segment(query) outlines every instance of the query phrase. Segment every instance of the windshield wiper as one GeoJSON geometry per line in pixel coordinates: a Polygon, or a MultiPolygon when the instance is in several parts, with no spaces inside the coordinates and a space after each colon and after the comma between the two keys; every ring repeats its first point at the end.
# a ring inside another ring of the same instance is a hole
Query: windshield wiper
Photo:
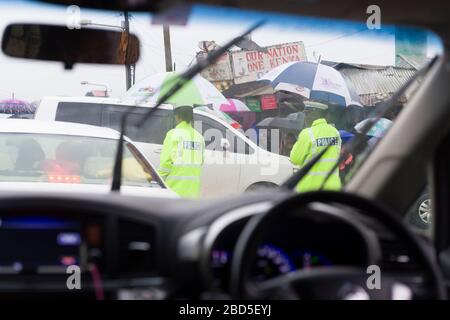
{"type": "Polygon", "coordinates": [[[309,161],[303,166],[293,175],[283,183],[280,187],[285,189],[292,190],[296,187],[296,186],[311,169],[321,158],[329,148],[329,146],[326,146],[321,152],[316,155],[309,161]]]}
{"type": "Polygon", "coordinates": [[[367,134],[373,126],[393,108],[396,106],[398,100],[415,81],[426,74],[437,60],[438,56],[435,56],[428,64],[419,70],[394,93],[390,98],[380,103],[380,107],[370,113],[366,121],[359,132],[346,144],[342,147],[342,151],[338,161],[328,173],[319,190],[322,190],[325,184],[339,165],[341,163],[350,155],[354,153],[358,150],[362,150],[367,144],[367,134]]]}
{"type": "MultiPolygon", "coordinates": [[[[137,124],[137,128],[141,127],[152,114],[156,111],[159,106],[163,104],[186,84],[198,74],[213,63],[233,46],[246,39],[247,34],[248,35],[263,25],[266,21],[260,21],[252,26],[245,32],[231,40],[223,46],[216,50],[209,53],[205,59],[199,61],[193,66],[181,74],[180,75],[175,83],[159,100],[156,105],[149,110],[137,124]]],[[[145,100],[145,96],[134,106],[129,108],[125,114],[121,117],[120,135],[117,148],[112,178],[111,191],[120,191],[122,176],[122,164],[124,141],[127,119],[131,112],[136,109],[140,102],[145,100]]]]}
{"type": "MultiPolygon", "coordinates": [[[[421,76],[426,74],[438,58],[436,55],[427,65],[415,73],[408,81],[403,84],[401,88],[394,93],[390,98],[383,102],[377,110],[372,111],[361,129],[361,132],[357,133],[351,140],[342,147],[343,149],[338,160],[331,170],[327,174],[319,189],[322,190],[325,184],[332,175],[334,171],[338,168],[339,164],[343,162],[348,156],[348,155],[353,153],[367,143],[366,135],[375,124],[396,105],[397,101],[406,90],[421,76]]],[[[296,173],[281,185],[282,188],[293,190],[298,183],[306,176],[314,165],[318,162],[328,149],[328,146],[308,162],[296,173]]]]}

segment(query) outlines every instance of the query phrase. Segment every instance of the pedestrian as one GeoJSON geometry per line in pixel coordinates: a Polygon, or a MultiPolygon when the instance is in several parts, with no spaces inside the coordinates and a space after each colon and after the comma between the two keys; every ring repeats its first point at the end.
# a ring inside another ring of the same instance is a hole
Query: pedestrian
{"type": "Polygon", "coordinates": [[[296,136],[294,133],[290,132],[283,134],[283,135],[281,143],[280,154],[283,155],[289,155],[296,141],[296,136]]]}
{"type": "Polygon", "coordinates": [[[169,188],[176,192],[180,196],[188,198],[197,198],[200,194],[200,182],[204,160],[205,141],[202,135],[192,127],[193,117],[193,106],[181,106],[174,109],[174,114],[176,127],[168,132],[164,140],[160,161],[160,166],[158,171],[169,188]]]}
{"type": "Polygon", "coordinates": [[[326,104],[310,101],[305,101],[305,124],[306,128],[301,131],[296,142],[291,150],[290,157],[292,163],[301,167],[307,163],[317,154],[321,152],[324,148],[329,146],[329,148],[318,162],[313,166],[305,177],[301,180],[297,186],[297,191],[301,192],[319,190],[323,184],[323,189],[328,190],[338,190],[342,187],[339,175],[339,169],[336,167],[330,177],[324,182],[328,174],[336,165],[339,159],[341,144],[341,139],[338,130],[333,126],[327,123],[326,119],[328,107],[326,104]]]}

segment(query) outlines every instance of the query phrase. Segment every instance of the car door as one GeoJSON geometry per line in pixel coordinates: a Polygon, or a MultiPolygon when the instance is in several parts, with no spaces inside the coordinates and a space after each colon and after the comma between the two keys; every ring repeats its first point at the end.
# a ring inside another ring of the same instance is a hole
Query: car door
{"type": "Polygon", "coordinates": [[[205,140],[205,163],[203,167],[202,184],[202,196],[206,197],[221,196],[228,194],[237,193],[239,184],[241,166],[237,160],[235,150],[228,138],[230,134],[225,126],[211,118],[200,114],[194,113],[194,127],[197,131],[201,132],[205,140]]]}
{"type": "MultiPolygon", "coordinates": [[[[141,120],[143,116],[148,110],[148,108],[138,108],[129,114],[126,136],[129,137],[155,168],[159,168],[160,157],[162,150],[162,145],[165,137],[168,131],[173,128],[173,110],[161,109],[155,111],[152,116],[144,125],[139,128],[136,127],[137,122],[141,120]]],[[[104,110],[103,120],[106,126],[116,130],[120,130],[120,126],[121,118],[128,108],[127,106],[109,105],[104,110]]]]}

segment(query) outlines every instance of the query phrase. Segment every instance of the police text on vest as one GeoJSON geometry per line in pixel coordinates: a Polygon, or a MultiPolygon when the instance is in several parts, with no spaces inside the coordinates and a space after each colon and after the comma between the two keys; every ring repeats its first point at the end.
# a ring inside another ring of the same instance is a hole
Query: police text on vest
{"type": "Polygon", "coordinates": [[[324,147],[329,146],[338,145],[338,138],[336,137],[323,137],[325,138],[320,138],[316,139],[316,143],[317,147],[324,147]]]}

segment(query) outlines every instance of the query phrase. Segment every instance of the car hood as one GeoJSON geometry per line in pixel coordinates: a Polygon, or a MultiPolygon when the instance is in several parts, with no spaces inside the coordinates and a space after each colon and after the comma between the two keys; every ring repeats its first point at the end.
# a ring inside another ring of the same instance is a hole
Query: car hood
{"type": "MultiPolygon", "coordinates": [[[[72,184],[58,183],[36,182],[0,182],[0,191],[19,192],[21,191],[26,192],[34,191],[66,193],[87,193],[108,194],[110,191],[110,185],[92,184],[72,184]]],[[[168,198],[178,198],[178,195],[169,189],[145,187],[123,186],[122,185],[120,193],[124,195],[137,196],[168,198]]]]}

